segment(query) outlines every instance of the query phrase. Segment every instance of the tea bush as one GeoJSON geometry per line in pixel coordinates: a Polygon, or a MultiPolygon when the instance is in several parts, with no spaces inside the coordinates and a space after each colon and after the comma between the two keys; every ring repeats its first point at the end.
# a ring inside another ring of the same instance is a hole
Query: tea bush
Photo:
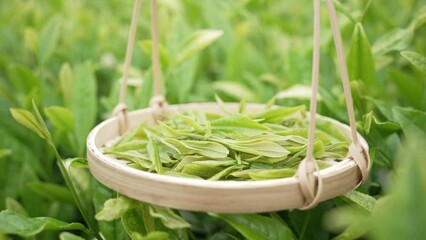
{"type": "MultiPolygon", "coordinates": [[[[85,155],[85,143],[88,132],[98,123],[109,116],[116,103],[133,1],[39,1],[9,0],[0,3],[0,185],[0,239],[79,239],[84,238],[131,239],[354,239],[362,237],[368,239],[420,239],[425,235],[426,217],[426,170],[424,162],[426,139],[426,0],[387,1],[381,0],[335,1],[345,45],[359,132],[368,140],[373,163],[368,182],[355,191],[325,202],[310,210],[297,210],[260,214],[228,214],[200,213],[172,210],[135,201],[119,195],[100,184],[88,173],[85,155]]],[[[216,93],[225,101],[266,102],[275,96],[278,105],[293,106],[308,104],[312,47],[312,1],[251,0],[217,1],[161,0],[159,6],[162,72],[167,100],[172,103],[213,101],[216,93]]],[[[322,5],[321,69],[319,113],[347,123],[346,112],[327,13],[322,5]]],[[[127,103],[131,110],[146,107],[152,94],[152,79],[150,57],[149,1],[144,0],[138,30],[127,103]]]]}

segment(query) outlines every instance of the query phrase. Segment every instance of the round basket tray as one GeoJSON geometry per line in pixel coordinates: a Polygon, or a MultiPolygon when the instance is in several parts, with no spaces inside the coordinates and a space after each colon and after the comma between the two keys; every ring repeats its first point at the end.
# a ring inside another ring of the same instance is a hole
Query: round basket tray
{"type": "MultiPolygon", "coordinates": [[[[167,176],[147,172],[129,167],[123,162],[105,155],[100,150],[105,143],[119,137],[118,120],[116,116],[103,122],[93,129],[87,138],[87,152],[90,171],[101,183],[118,192],[131,198],[157,205],[185,210],[198,211],[205,211],[223,213],[243,213],[268,212],[303,207],[304,201],[299,185],[299,180],[295,177],[280,179],[256,181],[213,181],[167,176]]],[[[323,190],[319,200],[323,201],[337,196],[347,192],[358,186],[361,180],[361,175],[355,162],[351,159],[346,158],[319,172],[323,182],[323,190]]],[[[187,110],[200,110],[212,112],[222,112],[221,107],[215,103],[193,103],[191,104],[173,105],[169,106],[170,113],[187,110]]],[[[148,108],[130,112],[128,116],[129,131],[135,128],[142,122],[152,119],[152,110],[148,108]]],[[[349,139],[350,133],[350,127],[328,117],[317,115],[317,119],[321,119],[332,123],[340,129],[349,139]]],[[[263,109],[265,105],[257,104],[247,104],[247,111],[253,111],[263,109]]],[[[368,145],[364,138],[358,134],[361,148],[368,154],[368,145]]],[[[229,102],[226,106],[229,112],[238,112],[238,104],[229,102]]],[[[317,177],[317,171],[313,176],[317,177]]]]}

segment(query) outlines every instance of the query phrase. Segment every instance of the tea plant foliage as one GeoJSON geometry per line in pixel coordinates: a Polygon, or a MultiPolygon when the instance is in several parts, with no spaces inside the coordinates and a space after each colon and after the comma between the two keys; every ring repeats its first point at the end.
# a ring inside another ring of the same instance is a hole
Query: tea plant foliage
{"type": "MultiPolygon", "coordinates": [[[[190,212],[164,208],[135,201],[119,195],[96,181],[88,171],[85,156],[85,143],[88,132],[99,122],[109,117],[118,100],[119,86],[133,1],[14,1],[0,1],[0,157],[0,239],[13,239],[17,236],[32,239],[304,239],[418,239],[424,236],[424,199],[426,194],[423,164],[426,124],[426,74],[425,67],[426,45],[426,2],[422,0],[392,1],[377,0],[335,1],[346,52],[356,113],[358,130],[369,142],[372,164],[368,182],[355,191],[325,202],[308,211],[296,210],[257,214],[222,214],[190,212]]],[[[213,101],[216,95],[225,102],[242,102],[240,109],[244,113],[245,102],[266,103],[275,96],[277,105],[300,112],[297,106],[308,104],[312,47],[311,0],[287,1],[274,0],[200,1],[159,1],[160,48],[164,94],[170,104],[213,101]]],[[[152,95],[151,45],[148,1],[144,0],[137,35],[137,46],[134,51],[126,102],[130,110],[146,107],[152,95]]],[[[322,27],[319,113],[347,123],[347,115],[326,11],[322,5],[322,27]]],[[[268,158],[293,154],[261,141],[255,143],[258,147],[227,141],[224,148],[211,143],[195,142],[187,139],[162,143],[177,149],[192,151],[213,157],[224,156],[230,149],[254,152],[268,158]]],[[[211,122],[210,130],[230,134],[240,133],[249,137],[262,130],[263,123],[249,121],[240,115],[211,122]]],[[[147,143],[148,158],[140,160],[131,152],[125,155],[156,171],[167,173],[167,166],[161,165],[162,155],[155,142],[160,140],[151,135],[151,143],[147,143]]],[[[260,181],[271,175],[278,177],[291,176],[294,172],[261,172],[239,173],[260,181]]],[[[206,126],[182,115],[180,119],[200,135],[206,126]]],[[[202,172],[216,180],[236,170],[232,166],[220,173],[202,172]]],[[[281,112],[269,112],[250,118],[274,120],[281,112]]],[[[161,124],[163,131],[171,136],[182,134],[161,124]]],[[[319,131],[336,133],[331,127],[318,124],[319,131]]],[[[199,165],[194,164],[187,171],[200,171],[199,165]]]]}

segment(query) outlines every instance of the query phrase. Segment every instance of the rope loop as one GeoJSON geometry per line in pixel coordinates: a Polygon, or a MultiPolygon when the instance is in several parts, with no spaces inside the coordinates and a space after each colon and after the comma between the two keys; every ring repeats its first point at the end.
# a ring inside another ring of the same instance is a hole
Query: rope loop
{"type": "Polygon", "coordinates": [[[124,103],[121,103],[117,104],[113,111],[113,116],[115,116],[118,118],[119,130],[119,134],[121,135],[127,130],[128,124],[128,109],[126,104],[124,103]]]}
{"type": "Polygon", "coordinates": [[[304,199],[304,206],[299,209],[304,210],[309,209],[315,207],[319,202],[323,189],[323,181],[319,171],[319,167],[318,166],[314,159],[305,158],[305,159],[301,161],[296,176],[299,180],[299,186],[304,199]],[[315,171],[317,173],[317,177],[314,176],[315,171]]]}
{"type": "Polygon", "coordinates": [[[152,114],[155,121],[157,121],[163,119],[166,114],[167,114],[168,104],[165,98],[161,95],[156,95],[151,98],[150,103],[149,105],[152,110],[152,114]]]}
{"type": "Polygon", "coordinates": [[[354,160],[358,167],[359,171],[361,175],[361,179],[357,187],[361,185],[367,181],[368,175],[368,171],[370,164],[370,160],[364,148],[362,148],[359,144],[355,144],[353,143],[349,145],[349,148],[348,157],[354,160]]]}

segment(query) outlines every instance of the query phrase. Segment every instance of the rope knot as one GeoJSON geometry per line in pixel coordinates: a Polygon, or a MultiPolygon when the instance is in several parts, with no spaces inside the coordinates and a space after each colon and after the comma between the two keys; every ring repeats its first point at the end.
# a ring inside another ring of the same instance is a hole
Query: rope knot
{"type": "Polygon", "coordinates": [[[127,130],[128,124],[128,109],[126,104],[124,103],[120,103],[114,108],[113,112],[113,116],[115,116],[118,118],[119,130],[119,134],[121,135],[127,130]]]}
{"type": "Polygon", "coordinates": [[[152,109],[152,113],[154,118],[156,121],[162,119],[166,113],[167,112],[168,104],[165,98],[161,95],[155,95],[157,96],[153,96],[150,102],[150,108],[152,109]]]}
{"type": "Polygon", "coordinates": [[[297,171],[296,176],[299,180],[299,185],[305,202],[305,206],[299,209],[304,210],[309,209],[315,207],[318,203],[322,192],[323,186],[322,178],[319,174],[319,168],[317,164],[314,159],[310,159],[306,158],[300,162],[300,164],[297,171]],[[318,172],[316,180],[313,173],[318,172]]]}
{"type": "Polygon", "coordinates": [[[364,148],[363,148],[358,144],[351,143],[349,146],[349,151],[348,153],[349,157],[353,159],[357,165],[361,175],[361,180],[357,186],[357,187],[366,182],[366,181],[368,177],[368,169],[370,165],[370,160],[364,148]]]}

